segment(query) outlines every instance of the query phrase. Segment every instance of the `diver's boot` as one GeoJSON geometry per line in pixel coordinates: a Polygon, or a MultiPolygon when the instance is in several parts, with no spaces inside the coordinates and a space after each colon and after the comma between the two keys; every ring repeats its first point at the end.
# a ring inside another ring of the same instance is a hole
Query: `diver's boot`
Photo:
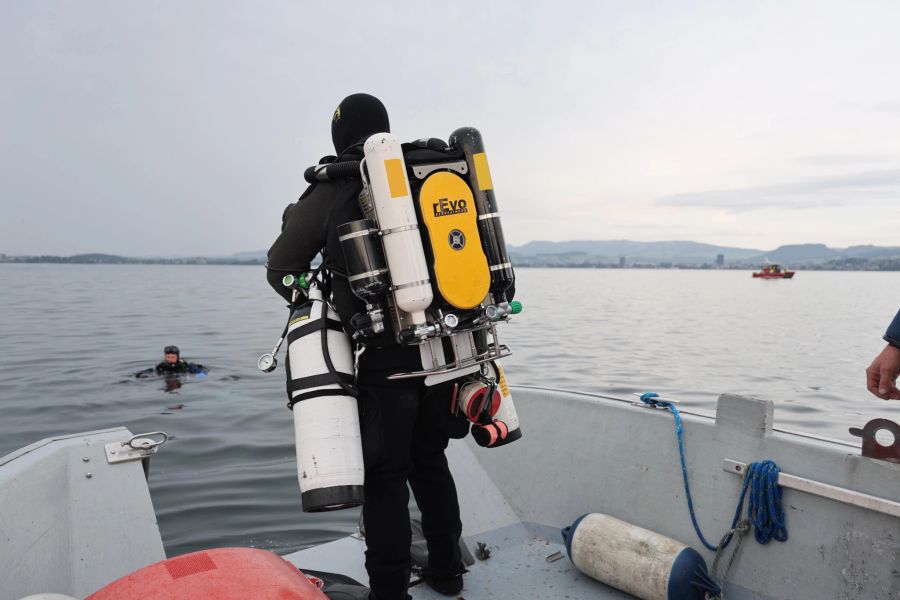
{"type": "Polygon", "coordinates": [[[453,596],[462,591],[464,583],[462,575],[458,575],[450,578],[435,578],[425,577],[424,580],[431,588],[442,595],[453,596]]]}
{"type": "Polygon", "coordinates": [[[452,574],[448,574],[431,571],[425,569],[422,574],[422,578],[428,586],[437,592],[443,595],[453,596],[457,594],[462,590],[464,585],[462,573],[467,571],[452,574]]]}

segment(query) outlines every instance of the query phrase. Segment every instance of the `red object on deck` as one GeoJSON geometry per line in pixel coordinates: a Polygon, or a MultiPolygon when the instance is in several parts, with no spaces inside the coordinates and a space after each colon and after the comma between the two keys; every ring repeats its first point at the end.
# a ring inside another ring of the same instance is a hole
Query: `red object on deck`
{"type": "Polygon", "coordinates": [[[111,583],[86,598],[86,600],[123,600],[127,599],[158,600],[328,600],[318,587],[294,566],[272,552],[248,548],[220,548],[187,554],[149,565],[111,583]]]}

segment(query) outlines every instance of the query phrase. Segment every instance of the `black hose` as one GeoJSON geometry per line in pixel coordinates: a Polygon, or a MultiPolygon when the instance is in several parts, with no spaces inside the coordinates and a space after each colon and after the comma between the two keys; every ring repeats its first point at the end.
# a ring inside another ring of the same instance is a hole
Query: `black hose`
{"type": "MultiPolygon", "coordinates": [[[[321,329],[321,341],[323,357],[330,374],[335,377],[337,383],[348,395],[358,398],[359,394],[359,390],[356,386],[352,386],[340,380],[340,377],[333,364],[328,346],[328,326],[321,329]]],[[[316,276],[319,272],[323,272],[322,285],[323,302],[322,313],[322,320],[327,323],[329,307],[328,301],[331,296],[331,283],[330,279],[323,268],[328,259],[325,247],[322,250],[322,262],[317,270],[316,276]]]]}
{"type": "Polygon", "coordinates": [[[313,166],[306,169],[304,173],[304,179],[311,184],[320,181],[326,181],[349,178],[357,179],[361,179],[360,168],[360,161],[357,160],[313,166]]]}
{"type": "Polygon", "coordinates": [[[316,169],[320,167],[317,165],[313,166],[307,168],[304,173],[304,178],[306,182],[311,184],[316,182],[316,169]]]}
{"type": "MultiPolygon", "coordinates": [[[[328,346],[328,326],[321,328],[321,346],[324,360],[330,374],[335,377],[336,383],[349,395],[353,397],[358,397],[359,393],[358,389],[340,380],[340,376],[333,364],[328,346]]],[[[322,315],[323,321],[327,322],[329,306],[327,301],[323,300],[322,315]]]]}

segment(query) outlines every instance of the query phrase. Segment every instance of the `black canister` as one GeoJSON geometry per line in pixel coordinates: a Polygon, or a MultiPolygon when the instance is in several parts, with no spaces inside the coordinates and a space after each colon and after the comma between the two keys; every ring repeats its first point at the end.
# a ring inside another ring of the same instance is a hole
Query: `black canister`
{"type": "Polygon", "coordinates": [[[466,160],[478,215],[478,227],[483,249],[491,272],[491,291],[499,303],[506,300],[505,295],[506,291],[514,281],[514,273],[507,251],[495,196],[482,138],[480,132],[472,127],[464,127],[453,132],[448,140],[452,147],[463,152],[466,160]]]}
{"type": "Polygon", "coordinates": [[[387,266],[378,230],[373,221],[368,218],[339,225],[337,230],[347,267],[347,274],[351,289],[356,296],[368,303],[372,303],[387,292],[390,285],[387,266]]]}

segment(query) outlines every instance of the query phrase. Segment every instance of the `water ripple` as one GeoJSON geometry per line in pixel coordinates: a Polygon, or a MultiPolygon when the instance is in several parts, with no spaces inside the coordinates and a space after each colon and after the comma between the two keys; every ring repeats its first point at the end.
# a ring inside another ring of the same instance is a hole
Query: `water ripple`
{"type": "MultiPolygon", "coordinates": [[[[270,350],[285,320],[283,301],[269,289],[261,267],[0,265],[2,339],[0,343],[0,455],[47,436],[125,425],[135,432],[166,430],[173,438],[152,461],[150,487],[167,551],[172,555],[214,545],[249,545],[287,552],[344,535],[355,529],[358,511],[309,515],[302,513],[294,457],[292,416],[285,406],[283,370],[266,376],[255,369],[258,354],[270,350]],[[179,389],[168,389],[164,379],[134,380],[133,373],[159,362],[162,347],[179,344],[185,357],[211,367],[204,380],[186,379],[179,389]],[[65,303],[48,315],[46,297],[47,280],[66,292],[65,303]],[[141,286],[123,286],[122,280],[143,282],[141,286]]],[[[713,414],[719,393],[737,393],[776,401],[776,425],[854,441],[846,429],[876,417],[896,418],[898,406],[876,399],[865,390],[863,370],[882,345],[880,337],[900,298],[900,275],[892,273],[803,273],[791,281],[762,286],[746,272],[607,270],[520,270],[517,274],[518,295],[526,311],[500,332],[515,353],[504,362],[511,383],[573,389],[631,399],[632,392],[655,391],[681,400],[686,409],[713,414]]]]}

